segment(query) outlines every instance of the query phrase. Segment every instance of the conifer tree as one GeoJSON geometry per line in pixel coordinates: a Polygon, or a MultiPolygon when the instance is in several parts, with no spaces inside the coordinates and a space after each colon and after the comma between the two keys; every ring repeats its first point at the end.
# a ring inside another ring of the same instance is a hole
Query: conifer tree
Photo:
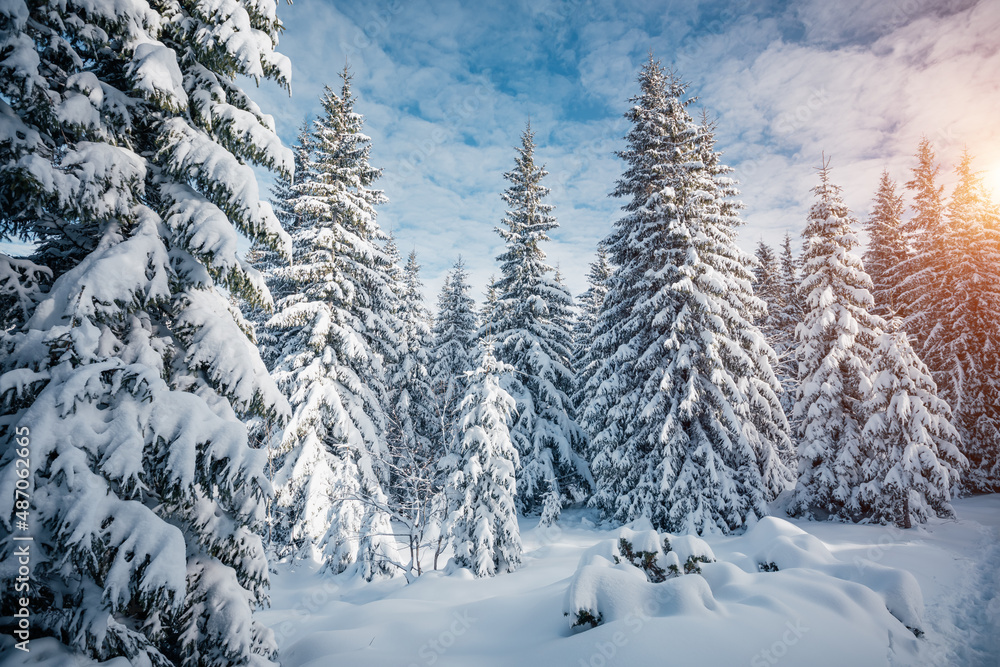
{"type": "Polygon", "coordinates": [[[885,323],[872,312],[871,281],[854,249],[858,244],[851,227],[854,221],[842,200],[840,187],[830,182],[829,167],[825,162],[820,171],[820,184],[812,190],[818,199],[811,208],[804,236],[805,248],[799,292],[808,310],[797,329],[799,381],[794,414],[797,423],[799,474],[791,511],[797,514],[838,517],[848,519],[856,518],[862,510],[855,490],[862,480],[861,467],[865,454],[861,405],[874,339],[885,323]]]}
{"type": "Polygon", "coordinates": [[[920,361],[900,327],[901,318],[893,318],[888,330],[877,336],[871,365],[860,387],[863,400],[859,410],[864,422],[863,434],[865,445],[855,505],[859,508],[859,516],[882,523],[893,523],[909,529],[914,521],[924,524],[931,516],[947,517],[955,515],[949,501],[959,492],[962,468],[967,467],[967,461],[958,449],[959,435],[950,422],[951,412],[947,404],[937,396],[937,388],[926,366],[920,361]]]}
{"type": "Polygon", "coordinates": [[[972,156],[965,150],[956,171],[958,182],[944,213],[944,232],[939,241],[936,302],[923,301],[918,305],[929,312],[915,310],[913,315],[933,324],[934,328],[924,343],[922,357],[931,369],[943,397],[953,408],[965,451],[971,463],[968,487],[978,491],[1000,491],[1000,212],[984,189],[980,177],[972,168],[972,156]]]}
{"type": "Polygon", "coordinates": [[[370,140],[362,133],[363,117],[355,112],[349,74],[345,71],[340,95],[327,87],[321,99],[323,113],[312,126],[309,174],[295,183],[292,209],[300,222],[292,231],[294,253],[292,266],[273,270],[270,279],[289,286],[288,295],[276,304],[276,312],[265,325],[284,346],[272,374],[290,398],[294,414],[283,434],[275,479],[284,551],[299,556],[314,555],[337,573],[359,560],[359,571],[368,578],[392,572],[388,562],[393,557],[388,516],[381,508],[385,503],[386,419],[385,359],[376,344],[397,335],[398,322],[386,318],[386,304],[394,297],[391,259],[380,244],[386,239],[376,220],[376,206],[385,201],[383,193],[370,187],[382,172],[369,165],[370,140]]]}
{"type": "Polygon", "coordinates": [[[734,530],[767,512],[767,503],[787,486],[789,475],[777,452],[788,447],[787,423],[777,396],[779,386],[772,370],[776,358],[752,320],[763,313],[763,303],[752,294],[752,259],[734,243],[739,219],[735,185],[717,155],[709,126],[694,124],[686,108],[685,85],[651,58],[639,75],[641,93],[625,116],[633,123],[622,156],[628,166],[613,195],[628,198],[614,232],[604,243],[616,267],[594,333],[594,348],[602,363],[588,385],[594,396],[586,414],[596,454],[593,464],[597,487],[593,502],[617,522],[646,516],[660,530],[710,532],[734,530]]]}
{"type": "Polygon", "coordinates": [[[534,135],[529,126],[523,134],[514,169],[503,176],[512,184],[502,195],[509,208],[498,231],[506,243],[506,251],[497,258],[501,265],[501,276],[495,285],[498,295],[491,326],[496,342],[497,358],[515,370],[504,378],[504,386],[517,402],[516,416],[511,435],[519,454],[521,466],[518,470],[518,509],[524,513],[539,512],[544,494],[553,488],[566,503],[576,500],[589,491],[589,472],[581,454],[586,441],[586,435],[576,422],[570,397],[574,378],[570,364],[571,340],[567,316],[573,307],[569,291],[549,275],[553,269],[546,264],[541,244],[548,240],[547,232],[559,226],[551,213],[553,207],[543,201],[549,190],[540,183],[548,173],[534,161],[534,135]]]}
{"type": "MultiPolygon", "coordinates": [[[[587,390],[588,381],[596,370],[598,364],[592,355],[593,345],[592,333],[607,293],[607,285],[613,271],[605,249],[599,246],[595,261],[590,264],[587,278],[589,287],[578,299],[579,315],[573,327],[573,367],[576,371],[576,382],[573,400],[578,417],[582,416],[592,397],[587,390]]],[[[593,457],[589,451],[586,457],[589,461],[593,457]]]]}
{"type": "Polygon", "coordinates": [[[903,223],[904,238],[910,249],[908,259],[897,267],[891,282],[898,286],[898,301],[904,321],[904,328],[915,335],[918,353],[934,372],[938,371],[934,363],[927,355],[928,347],[942,317],[936,306],[944,287],[940,282],[947,263],[942,243],[945,233],[943,186],[937,184],[938,166],[935,162],[935,152],[926,136],[920,142],[917,154],[917,165],[912,170],[913,178],[906,183],[906,188],[911,191],[914,203],[910,205],[914,215],[903,223]]]}
{"type": "MultiPolygon", "coordinates": [[[[267,367],[272,371],[284,344],[275,337],[275,332],[263,326],[273,314],[273,304],[288,296],[295,286],[292,282],[283,279],[273,271],[287,265],[287,259],[265,244],[255,243],[246,254],[246,264],[260,272],[270,291],[271,301],[260,305],[241,303],[247,314],[248,321],[253,325],[258,348],[267,367]]],[[[311,136],[308,124],[304,121],[298,132],[296,144],[292,148],[294,159],[294,176],[279,174],[271,190],[270,202],[277,218],[286,231],[296,230],[302,217],[294,212],[294,202],[297,196],[292,181],[302,181],[309,178],[311,167],[311,136]]],[[[253,425],[255,430],[263,425],[253,425]]]]}
{"type": "Polygon", "coordinates": [[[781,316],[785,306],[783,301],[781,273],[779,260],[773,249],[761,239],[755,250],[755,257],[757,262],[753,270],[754,293],[766,304],[767,311],[757,323],[772,346],[777,347],[782,338],[781,316]]]}
{"type": "Polygon", "coordinates": [[[758,264],[753,269],[755,293],[768,304],[770,310],[771,303],[777,306],[781,304],[780,284],[780,266],[778,258],[773,249],[761,239],[755,250],[755,256],[758,264]]]}
{"type": "Polygon", "coordinates": [[[516,402],[501,386],[500,377],[514,371],[494,357],[491,343],[486,342],[482,350],[478,368],[469,378],[466,393],[462,401],[461,436],[458,467],[449,480],[449,490],[454,506],[450,519],[453,529],[456,564],[470,568],[478,578],[513,571],[520,565],[522,549],[515,505],[516,492],[515,469],[518,464],[518,454],[512,442],[509,428],[516,402]]]}
{"type": "Polygon", "coordinates": [[[447,275],[438,299],[437,314],[434,319],[430,355],[430,378],[435,418],[435,436],[436,447],[441,455],[454,451],[457,440],[457,427],[461,403],[467,387],[467,374],[475,369],[477,326],[474,300],[469,296],[470,286],[463,261],[460,257],[453,268],[447,275]]]}
{"type": "Polygon", "coordinates": [[[780,398],[782,406],[792,425],[794,433],[796,421],[793,416],[797,385],[796,336],[795,331],[804,316],[802,300],[797,291],[799,280],[799,261],[792,249],[791,235],[786,233],[782,241],[778,262],[778,273],[775,279],[776,305],[769,304],[766,332],[778,358],[775,371],[783,390],[780,398]]]}
{"type": "MultiPolygon", "coordinates": [[[[241,314],[230,306],[220,287],[252,303],[267,303],[267,288],[237,254],[238,232],[287,255],[287,237],[260,194],[251,164],[290,175],[293,155],[281,145],[271,120],[242,91],[236,77],[270,78],[287,87],[290,63],[274,50],[281,27],[273,2],[229,2],[224,13],[206,3],[64,3],[11,1],[0,8],[0,236],[37,242],[30,256],[0,261],[4,293],[18,302],[17,321],[0,335],[0,562],[13,563],[17,536],[31,536],[31,639],[52,638],[62,646],[52,664],[94,660],[141,665],[265,665],[276,651],[272,632],[253,618],[253,609],[267,602],[268,570],[259,532],[270,485],[263,473],[264,453],[249,447],[243,421],[258,415],[279,423],[290,415],[287,403],[267,375],[241,314]]],[[[16,569],[3,568],[3,589],[14,591],[16,569]]],[[[2,596],[0,617],[12,617],[14,596],[2,596]]]]}
{"type": "Polygon", "coordinates": [[[503,305],[500,300],[501,293],[498,287],[498,279],[495,274],[491,274],[488,279],[486,289],[483,295],[484,299],[480,314],[478,335],[479,339],[492,339],[495,329],[496,323],[502,320],[503,315],[501,309],[503,305]]]}
{"type": "Polygon", "coordinates": [[[782,308],[777,314],[778,318],[778,323],[784,334],[785,339],[791,340],[795,338],[795,329],[798,323],[802,321],[805,311],[803,302],[798,291],[800,280],[800,269],[801,259],[797,257],[792,249],[792,236],[787,232],[782,241],[779,259],[779,280],[782,308]]]}
{"type": "Polygon", "coordinates": [[[430,315],[424,304],[421,289],[420,270],[415,251],[411,251],[403,271],[399,316],[402,327],[398,357],[390,382],[394,408],[391,417],[397,437],[412,448],[426,450],[430,449],[430,436],[433,431],[435,418],[431,404],[430,367],[429,353],[430,343],[430,315]]]}
{"type": "Polygon", "coordinates": [[[898,295],[899,287],[896,283],[899,269],[908,258],[908,249],[902,226],[903,198],[901,194],[897,194],[895,182],[891,179],[887,171],[883,171],[879,185],[873,201],[873,208],[865,226],[869,239],[868,247],[863,257],[865,267],[873,282],[874,312],[884,318],[889,318],[901,310],[898,295]]]}

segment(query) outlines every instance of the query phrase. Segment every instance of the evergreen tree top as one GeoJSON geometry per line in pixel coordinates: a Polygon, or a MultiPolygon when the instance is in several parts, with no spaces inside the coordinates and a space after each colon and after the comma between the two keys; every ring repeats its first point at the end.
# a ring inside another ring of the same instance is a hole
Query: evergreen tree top
{"type": "Polygon", "coordinates": [[[550,191],[540,183],[548,173],[542,165],[536,165],[534,158],[534,135],[529,123],[522,135],[522,145],[516,148],[515,168],[505,173],[504,177],[511,185],[500,195],[509,207],[502,221],[505,227],[496,227],[497,231],[506,242],[506,251],[497,258],[501,263],[501,278],[495,285],[504,295],[516,286],[531,282],[553,269],[544,263],[545,255],[539,244],[550,239],[546,232],[559,226],[552,214],[553,206],[542,201],[550,191]]]}
{"type": "MultiPolygon", "coordinates": [[[[944,208],[943,186],[935,184],[940,167],[935,162],[936,157],[932,146],[928,138],[923,136],[917,150],[917,164],[912,170],[913,177],[904,185],[914,192],[914,202],[911,207],[915,214],[909,222],[910,233],[915,235],[925,232],[932,234],[940,230],[942,215],[944,208]]],[[[925,238],[926,243],[933,243],[933,239],[925,238]]]]}
{"type": "Polygon", "coordinates": [[[810,190],[819,199],[811,206],[807,226],[802,235],[810,240],[803,259],[807,262],[818,254],[827,254],[827,248],[820,247],[823,242],[833,241],[848,251],[858,246],[858,241],[851,227],[855,221],[842,197],[842,188],[830,180],[829,161],[824,158],[823,166],[818,169],[821,183],[810,190]]]}

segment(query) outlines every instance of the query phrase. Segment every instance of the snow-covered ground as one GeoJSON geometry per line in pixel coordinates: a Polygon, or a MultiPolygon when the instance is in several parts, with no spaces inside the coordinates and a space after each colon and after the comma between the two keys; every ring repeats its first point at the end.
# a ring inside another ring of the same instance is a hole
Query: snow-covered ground
{"type": "Polygon", "coordinates": [[[401,579],[367,584],[352,578],[321,576],[305,566],[290,570],[281,564],[272,578],[271,607],[260,618],[275,630],[284,667],[357,666],[605,666],[616,665],[783,666],[895,665],[995,667],[1000,664],[1000,494],[963,499],[955,502],[958,520],[933,520],[929,525],[912,529],[789,520],[790,525],[775,521],[743,536],[706,538],[718,561],[703,566],[704,585],[688,575],[667,581],[660,590],[640,579],[639,584],[664,593],[641,602],[627,589],[619,593],[625,604],[596,628],[574,632],[566,615],[567,591],[583,555],[603,541],[616,542],[619,530],[595,528],[589,511],[566,511],[557,527],[538,527],[535,518],[520,521],[525,553],[520,571],[490,579],[474,579],[467,571],[427,573],[409,586],[401,579]],[[754,558],[783,534],[796,544],[798,563],[787,563],[776,573],[755,573],[754,558]],[[910,578],[894,569],[912,573],[922,590],[921,638],[915,638],[897,618],[906,617],[905,607],[920,607],[920,597],[905,589],[910,578]],[[823,544],[797,533],[801,528],[823,544]],[[896,607],[890,616],[880,603],[896,607]]]}

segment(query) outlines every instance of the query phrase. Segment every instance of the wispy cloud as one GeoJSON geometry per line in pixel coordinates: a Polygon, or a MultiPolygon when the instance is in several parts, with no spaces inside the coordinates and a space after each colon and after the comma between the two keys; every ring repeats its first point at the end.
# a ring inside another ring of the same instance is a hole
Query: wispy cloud
{"type": "Polygon", "coordinates": [[[636,92],[635,76],[648,51],[678,67],[702,105],[719,118],[719,147],[736,170],[747,206],[741,244],[749,251],[760,237],[775,244],[786,230],[796,234],[803,228],[821,152],[833,157],[834,175],[856,213],[863,218],[883,167],[905,181],[918,138],[927,133],[948,169],[966,144],[978,156],[981,168],[1000,163],[1000,129],[994,121],[1000,102],[1000,4],[993,2],[906,0],[890,3],[804,1],[795,3],[718,2],[616,3],[600,0],[520,1],[486,9],[465,1],[388,0],[366,4],[313,1],[280,8],[287,28],[279,48],[293,60],[293,98],[265,85],[255,96],[275,116],[282,136],[290,143],[303,116],[316,113],[322,85],[337,83],[337,72],[349,61],[373,146],[373,163],[386,169],[382,184],[392,202],[381,210],[382,222],[395,231],[402,250],[416,249],[425,270],[428,298],[432,301],[446,271],[461,253],[470,267],[477,295],[485,286],[501,244],[493,229],[503,216],[503,172],[511,168],[519,134],[530,117],[561,225],[547,251],[576,293],[584,289],[584,274],[598,240],[610,231],[621,203],[607,197],[623,167],[612,152],[622,147],[628,97],[636,92]]]}

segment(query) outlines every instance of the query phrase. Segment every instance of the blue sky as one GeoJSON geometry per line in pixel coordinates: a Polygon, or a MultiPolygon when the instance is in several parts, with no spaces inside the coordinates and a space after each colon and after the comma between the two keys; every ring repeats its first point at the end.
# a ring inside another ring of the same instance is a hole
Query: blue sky
{"type": "Polygon", "coordinates": [[[381,183],[391,202],[379,211],[382,226],[395,232],[404,253],[414,248],[424,269],[425,293],[432,304],[444,274],[461,253],[471,270],[478,300],[502,247],[494,229],[502,217],[503,172],[511,168],[520,134],[529,118],[536,133],[537,156],[549,169],[550,200],[560,225],[547,249],[551,264],[558,264],[575,294],[585,289],[585,271],[597,244],[611,229],[622,203],[607,197],[623,167],[613,152],[622,147],[628,98],[637,92],[636,73],[650,51],[692,83],[690,91],[718,121],[718,146],[740,181],[746,206],[740,244],[750,251],[760,238],[775,245],[786,231],[797,236],[803,228],[822,152],[832,158],[833,174],[858,218],[865,216],[882,168],[905,182],[919,137],[925,133],[936,145],[946,184],[961,148],[967,144],[1000,190],[1000,6],[999,2],[900,0],[887,2],[810,0],[799,2],[607,2],[600,0],[482,2],[402,0],[364,2],[302,0],[278,10],[286,26],[279,47],[293,62],[293,97],[265,84],[254,95],[290,144],[303,117],[315,113],[323,84],[338,85],[338,73],[346,61],[355,74],[354,86],[373,146],[373,163],[385,170],[381,183]]]}
{"type": "Polygon", "coordinates": [[[478,302],[502,245],[494,229],[503,216],[503,173],[512,167],[520,134],[529,118],[536,133],[537,157],[549,169],[550,202],[561,225],[546,249],[551,264],[558,264],[575,294],[585,289],[585,273],[599,240],[610,232],[622,203],[608,196],[623,168],[613,151],[622,148],[628,98],[637,92],[636,74],[650,51],[691,83],[690,91],[718,121],[718,146],[740,182],[746,209],[739,244],[751,251],[759,238],[776,245],[786,230],[797,237],[804,225],[822,152],[832,159],[833,175],[857,217],[864,218],[883,167],[899,181],[907,180],[918,140],[925,133],[936,145],[946,185],[961,148],[967,145],[1000,192],[1000,3],[995,0],[865,0],[613,2],[602,0],[509,0],[502,2],[459,0],[297,0],[293,6],[277,0],[285,29],[278,48],[293,61],[292,97],[268,82],[250,93],[275,120],[282,138],[290,145],[303,118],[316,113],[323,84],[339,87],[338,74],[347,61],[354,74],[354,88],[373,143],[372,162],[385,170],[380,183],[391,202],[380,209],[380,224],[396,233],[402,253],[415,249],[424,268],[425,296],[432,305],[444,274],[461,253],[470,269],[478,302]]]}

